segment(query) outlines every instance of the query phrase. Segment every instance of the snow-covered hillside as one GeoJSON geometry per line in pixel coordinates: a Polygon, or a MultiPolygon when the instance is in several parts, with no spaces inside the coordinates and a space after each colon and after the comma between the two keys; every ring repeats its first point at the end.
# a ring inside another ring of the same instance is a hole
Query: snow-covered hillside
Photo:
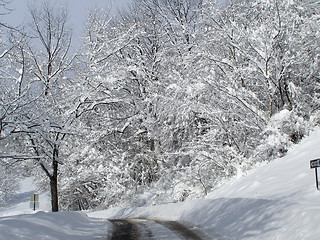
{"type": "Polygon", "coordinates": [[[182,221],[198,226],[211,236],[220,236],[225,239],[320,239],[320,229],[317,225],[320,221],[320,192],[316,190],[314,171],[310,169],[309,161],[320,157],[320,131],[316,131],[292,149],[285,157],[256,168],[246,175],[234,180],[211,193],[206,199],[146,208],[128,209],[112,209],[100,212],[90,213],[89,216],[96,217],[128,217],[159,218],[182,221]]]}
{"type": "Polygon", "coordinates": [[[111,223],[98,218],[118,218],[131,217],[176,220],[198,227],[209,236],[227,239],[319,239],[320,231],[318,224],[320,220],[320,192],[316,190],[314,171],[309,165],[309,161],[320,157],[320,131],[318,130],[288,152],[287,156],[267,164],[262,164],[244,176],[235,179],[209,194],[207,198],[179,203],[143,208],[110,209],[103,211],[86,213],[90,218],[81,213],[50,213],[40,212],[33,214],[13,215],[21,212],[21,204],[6,210],[2,209],[0,215],[0,239],[96,239],[106,237],[111,231],[111,223]]]}

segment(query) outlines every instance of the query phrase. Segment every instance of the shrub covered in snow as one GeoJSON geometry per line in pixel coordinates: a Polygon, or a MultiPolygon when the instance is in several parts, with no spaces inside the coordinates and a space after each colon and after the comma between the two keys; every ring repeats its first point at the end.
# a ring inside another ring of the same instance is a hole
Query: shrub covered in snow
{"type": "Polygon", "coordinates": [[[272,116],[268,124],[265,129],[261,134],[262,138],[259,145],[256,150],[256,156],[254,156],[260,160],[258,161],[269,160],[276,158],[284,156],[292,145],[298,143],[302,138],[308,134],[312,125],[309,121],[304,119],[297,111],[290,111],[286,109],[272,116]]]}

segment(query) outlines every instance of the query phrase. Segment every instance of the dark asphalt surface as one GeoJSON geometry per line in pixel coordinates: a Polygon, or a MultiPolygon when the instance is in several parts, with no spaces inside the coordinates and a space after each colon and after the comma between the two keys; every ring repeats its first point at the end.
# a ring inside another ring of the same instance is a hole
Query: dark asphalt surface
{"type": "Polygon", "coordinates": [[[153,220],[139,219],[111,219],[109,220],[113,225],[113,232],[111,240],[145,240],[149,239],[166,240],[206,240],[210,239],[198,231],[196,231],[178,222],[172,221],[153,220]]]}
{"type": "Polygon", "coordinates": [[[136,224],[124,219],[117,219],[113,220],[109,220],[113,225],[113,234],[111,240],[132,240],[139,239],[140,237],[139,229],[137,228],[136,224]]]}

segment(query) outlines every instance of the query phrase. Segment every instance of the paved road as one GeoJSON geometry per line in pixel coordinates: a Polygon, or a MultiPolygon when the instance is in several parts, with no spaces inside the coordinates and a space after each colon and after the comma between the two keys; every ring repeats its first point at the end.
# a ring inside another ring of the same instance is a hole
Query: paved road
{"type": "Polygon", "coordinates": [[[189,228],[182,224],[178,222],[172,221],[148,220],[144,219],[111,219],[110,222],[113,223],[113,234],[110,240],[146,240],[150,239],[163,240],[208,240],[212,238],[205,237],[202,233],[201,234],[198,230],[189,228]]]}

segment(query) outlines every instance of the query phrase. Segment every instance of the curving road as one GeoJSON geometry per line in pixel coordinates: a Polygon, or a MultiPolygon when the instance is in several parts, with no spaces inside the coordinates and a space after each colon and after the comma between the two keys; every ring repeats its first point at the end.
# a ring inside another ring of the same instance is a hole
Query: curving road
{"type": "Polygon", "coordinates": [[[113,234],[110,240],[146,240],[150,239],[163,240],[205,240],[212,239],[205,236],[201,233],[195,229],[188,228],[188,227],[178,222],[172,221],[151,220],[143,219],[112,219],[108,220],[113,224],[113,234]]]}

